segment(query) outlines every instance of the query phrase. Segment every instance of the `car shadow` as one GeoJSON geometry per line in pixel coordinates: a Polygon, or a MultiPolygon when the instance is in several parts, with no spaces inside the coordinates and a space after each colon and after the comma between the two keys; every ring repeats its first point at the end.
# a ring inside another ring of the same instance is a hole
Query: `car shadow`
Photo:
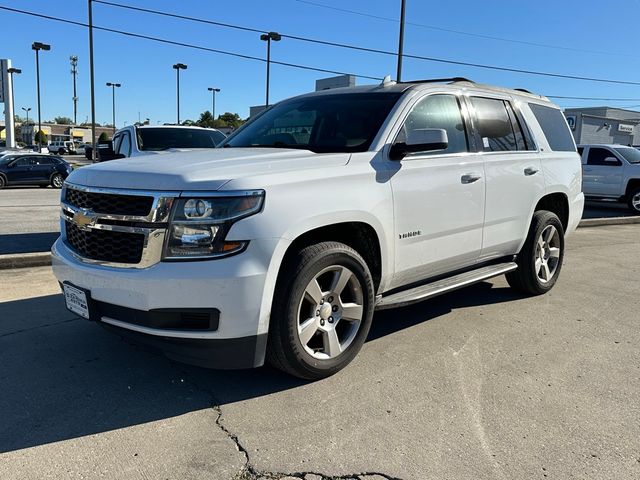
{"type": "MultiPolygon", "coordinates": [[[[61,294],[0,303],[0,436],[0,453],[66,440],[177,416],[190,412],[258,397],[303,386],[307,383],[267,367],[252,370],[230,371],[207,370],[173,362],[145,348],[134,346],[90,322],[75,317],[65,310],[61,294]]],[[[373,341],[445,314],[454,309],[521,299],[506,288],[492,288],[491,284],[484,283],[409,307],[376,313],[368,341],[373,341]]]]}
{"type": "Polygon", "coordinates": [[[37,233],[3,234],[0,234],[0,255],[5,254],[12,254],[46,252],[50,251],[53,244],[60,235],[60,232],[39,232],[37,233]]]}

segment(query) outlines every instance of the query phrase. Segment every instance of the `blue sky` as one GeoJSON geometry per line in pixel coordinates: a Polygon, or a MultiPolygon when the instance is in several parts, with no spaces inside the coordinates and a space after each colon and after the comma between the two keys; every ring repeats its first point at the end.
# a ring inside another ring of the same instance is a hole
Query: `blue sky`
{"type": "MultiPolygon", "coordinates": [[[[423,0],[407,0],[407,21],[422,25],[406,25],[405,53],[534,70],[636,81],[640,80],[640,66],[632,23],[640,14],[639,0],[583,1],[539,0],[535,2],[489,1],[428,2],[423,0]],[[561,47],[547,48],[439,31],[423,25],[561,47]]],[[[175,71],[170,67],[177,62],[187,63],[189,69],[181,74],[181,119],[194,119],[212,104],[208,85],[222,89],[216,100],[216,112],[233,111],[246,118],[249,106],[264,103],[265,63],[257,62],[96,31],[95,36],[97,122],[111,122],[111,90],[104,85],[108,81],[124,84],[117,92],[118,126],[149,117],[152,123],[175,122],[175,71]]],[[[216,2],[189,0],[120,1],[127,4],[290,34],[387,50],[397,50],[398,26],[397,22],[333,10],[298,0],[216,2]]],[[[79,123],[89,116],[88,42],[86,29],[0,10],[3,38],[0,57],[9,59],[24,72],[15,80],[16,113],[24,106],[35,108],[35,62],[30,43],[39,41],[52,44],[52,50],[41,54],[42,116],[47,119],[60,115],[72,117],[72,83],[68,57],[73,53],[79,56],[79,123]]],[[[176,20],[95,4],[94,21],[96,25],[260,57],[265,56],[265,46],[258,34],[176,20]]],[[[640,98],[640,86],[614,85],[540,77],[405,59],[403,79],[449,76],[465,76],[479,82],[522,88],[549,95],[640,98]]],[[[379,77],[396,72],[394,57],[354,51],[285,39],[272,47],[272,59],[379,77]]],[[[315,80],[329,75],[272,65],[271,102],[314,89],[315,80]]],[[[0,5],[18,8],[83,22],[87,21],[86,0],[42,1],[22,1],[0,0],[0,5]]],[[[316,3],[392,19],[398,17],[400,0],[309,0],[316,3]]],[[[557,102],[563,106],[610,104],[623,106],[640,105],[640,101],[612,102],[565,100],[557,102]]],[[[371,83],[359,78],[358,83],[371,83]]]]}

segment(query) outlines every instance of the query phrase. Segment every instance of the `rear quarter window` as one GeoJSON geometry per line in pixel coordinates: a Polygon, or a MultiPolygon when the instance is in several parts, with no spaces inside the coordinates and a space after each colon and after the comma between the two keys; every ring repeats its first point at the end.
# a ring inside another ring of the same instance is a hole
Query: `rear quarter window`
{"type": "Polygon", "coordinates": [[[576,152],[575,144],[565,118],[561,111],[558,109],[537,104],[529,103],[530,108],[541,128],[552,151],[567,151],[576,152]]]}

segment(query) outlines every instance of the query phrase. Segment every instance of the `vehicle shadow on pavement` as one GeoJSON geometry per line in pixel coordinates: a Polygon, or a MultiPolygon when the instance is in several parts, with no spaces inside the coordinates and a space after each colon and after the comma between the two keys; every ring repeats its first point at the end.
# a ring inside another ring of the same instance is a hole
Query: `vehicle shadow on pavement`
{"type": "Polygon", "coordinates": [[[37,233],[5,234],[0,234],[0,255],[5,254],[33,253],[36,252],[49,252],[53,244],[60,235],[60,232],[39,232],[37,233]]]}
{"type": "MultiPolygon", "coordinates": [[[[146,349],[128,344],[115,335],[67,312],[61,294],[0,303],[0,453],[76,438],[177,416],[190,412],[227,404],[303,386],[306,382],[293,378],[267,367],[253,370],[233,371],[213,371],[176,363],[146,349]]],[[[449,313],[453,309],[516,300],[520,297],[506,288],[492,288],[491,284],[483,283],[418,305],[376,314],[368,342],[449,313]]]]}

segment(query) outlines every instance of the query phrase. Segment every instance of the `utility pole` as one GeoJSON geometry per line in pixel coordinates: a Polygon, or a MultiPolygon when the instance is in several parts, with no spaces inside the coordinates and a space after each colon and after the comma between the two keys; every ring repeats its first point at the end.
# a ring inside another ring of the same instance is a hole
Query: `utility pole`
{"type": "Polygon", "coordinates": [[[37,87],[37,97],[38,119],[38,134],[37,132],[38,140],[39,152],[42,152],[42,141],[41,118],[41,112],[40,89],[39,60],[39,50],[49,51],[52,47],[50,45],[39,42],[34,42],[31,49],[35,51],[36,63],[37,87]]]}
{"type": "Polygon", "coordinates": [[[89,42],[90,72],[91,120],[91,133],[92,155],[92,161],[95,162],[96,158],[95,119],[95,102],[94,79],[94,69],[93,46],[93,29],[92,6],[92,0],[88,0],[88,20],[89,42]]]}
{"type": "Polygon", "coordinates": [[[399,35],[398,57],[397,62],[397,72],[396,81],[399,82],[401,81],[402,68],[403,52],[404,35],[405,17],[405,6],[406,0],[401,0],[400,28],[399,35]]]}
{"type": "Polygon", "coordinates": [[[180,70],[187,70],[187,65],[182,63],[175,63],[172,68],[176,70],[177,80],[176,89],[177,87],[177,125],[180,125],[180,73],[179,75],[180,70]]]}
{"type": "Polygon", "coordinates": [[[212,93],[212,115],[214,121],[215,119],[215,97],[216,93],[221,91],[220,88],[208,87],[208,91],[211,91],[212,93]]]}
{"type": "Polygon", "coordinates": [[[116,117],[115,96],[115,88],[117,88],[121,87],[121,83],[117,83],[107,82],[106,85],[107,86],[112,88],[112,115],[113,131],[114,135],[116,131],[116,117]]]}
{"type": "Polygon", "coordinates": [[[77,86],[76,82],[78,57],[76,55],[72,55],[70,58],[71,69],[71,73],[73,77],[73,96],[74,114],[73,118],[74,122],[74,125],[77,125],[77,104],[78,100],[77,93],[77,86]]]}
{"type": "Polygon", "coordinates": [[[6,142],[6,146],[9,148],[15,148],[16,144],[15,139],[15,119],[13,99],[13,73],[19,72],[19,69],[11,68],[11,59],[2,59],[0,62],[0,102],[4,103],[6,142]]]}

